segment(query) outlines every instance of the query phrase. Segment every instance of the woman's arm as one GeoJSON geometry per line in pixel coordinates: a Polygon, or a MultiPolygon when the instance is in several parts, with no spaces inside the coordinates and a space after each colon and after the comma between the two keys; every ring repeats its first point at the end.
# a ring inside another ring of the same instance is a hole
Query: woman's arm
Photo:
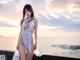
{"type": "Polygon", "coordinates": [[[21,24],[20,26],[20,31],[18,39],[17,48],[18,49],[20,44],[23,42],[22,39],[23,41],[21,33],[21,24]]]}
{"type": "Polygon", "coordinates": [[[17,50],[19,47],[19,46],[21,38],[21,31],[19,34],[17,46],[17,50]]]}
{"type": "Polygon", "coordinates": [[[34,30],[35,28],[34,34],[35,42],[34,49],[37,49],[37,35],[38,25],[38,21],[39,20],[35,19],[35,23],[34,30]]]}

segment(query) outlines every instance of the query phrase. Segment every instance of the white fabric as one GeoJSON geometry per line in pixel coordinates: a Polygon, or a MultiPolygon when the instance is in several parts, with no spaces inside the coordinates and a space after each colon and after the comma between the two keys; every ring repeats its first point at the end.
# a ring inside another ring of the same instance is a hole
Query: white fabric
{"type": "Polygon", "coordinates": [[[19,51],[17,49],[14,53],[12,60],[19,60],[19,51]]]}

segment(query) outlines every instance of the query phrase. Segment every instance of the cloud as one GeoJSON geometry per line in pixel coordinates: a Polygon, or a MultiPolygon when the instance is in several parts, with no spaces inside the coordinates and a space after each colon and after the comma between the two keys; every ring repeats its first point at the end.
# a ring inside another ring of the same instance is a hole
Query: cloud
{"type": "MultiPolygon", "coordinates": [[[[56,10],[54,11],[55,8],[57,8],[57,11],[59,9],[60,12],[63,8],[71,8],[71,7],[75,7],[75,6],[79,8],[80,7],[80,4],[79,3],[80,3],[80,0],[40,0],[40,1],[39,0],[0,0],[0,16],[9,17],[9,18],[15,18],[15,19],[18,18],[18,19],[21,19],[22,18],[22,11],[25,4],[31,4],[33,6],[35,12],[42,10],[47,11],[47,9],[49,9],[55,12],[56,10]],[[6,2],[6,4],[3,3],[6,2]]],[[[58,12],[58,11],[57,12],[58,12]]],[[[36,13],[35,14],[36,14],[36,13]]]]}
{"type": "Polygon", "coordinates": [[[45,5],[45,0],[43,1],[44,0],[40,0],[40,3],[38,0],[32,1],[34,0],[0,0],[0,16],[8,17],[14,19],[14,18],[17,19],[21,19],[22,18],[22,14],[23,8],[25,4],[31,4],[34,10],[38,11],[39,10],[43,9],[44,8],[43,5],[45,5]],[[38,8],[41,7],[43,8],[38,8]],[[4,3],[5,1],[5,5],[4,3]],[[38,2],[39,2],[39,3],[38,4],[38,2]]]}
{"type": "Polygon", "coordinates": [[[17,26],[4,22],[6,21],[0,21],[0,27],[15,27],[17,26]]]}
{"type": "Polygon", "coordinates": [[[19,1],[15,0],[8,2],[8,0],[6,1],[7,0],[3,0],[8,3],[4,4],[0,4],[0,16],[4,17],[13,18],[11,19],[15,18],[19,17],[18,16],[16,9],[17,5],[17,2],[19,1]]]}
{"type": "Polygon", "coordinates": [[[79,18],[80,14],[79,13],[80,11],[74,11],[70,13],[70,11],[63,11],[65,12],[58,14],[60,13],[54,13],[53,15],[51,14],[45,13],[44,15],[42,12],[38,13],[39,17],[38,15],[38,19],[41,25],[46,25],[52,27],[55,27],[53,26],[58,27],[62,27],[60,28],[54,29],[52,28],[52,30],[57,30],[70,31],[76,31],[76,32],[80,31],[80,16],[79,18]],[[78,16],[77,14],[78,12],[78,16]],[[55,17],[55,15],[56,15],[56,16],[55,17]],[[56,17],[57,16],[59,17],[56,17]],[[71,18],[68,18],[69,17],[71,18]]]}
{"type": "Polygon", "coordinates": [[[0,0],[0,4],[7,4],[8,2],[12,2],[14,0],[0,0]]]}
{"type": "Polygon", "coordinates": [[[80,8],[80,0],[52,0],[48,3],[48,7],[50,7],[52,9],[58,9],[56,8],[61,9],[62,9],[75,8],[80,8]]]}
{"type": "Polygon", "coordinates": [[[0,16],[5,17],[11,18],[14,19],[22,19],[22,14],[24,5],[31,2],[30,1],[30,0],[25,1],[27,0],[4,0],[0,3],[0,16]],[[2,3],[2,2],[6,2],[6,4],[2,3]]]}
{"type": "MultiPolygon", "coordinates": [[[[80,31],[80,27],[79,29],[80,23],[80,16],[79,18],[80,14],[80,0],[39,0],[41,1],[37,0],[2,0],[4,1],[0,0],[0,16],[2,16],[10,18],[21,19],[22,17],[22,10],[25,4],[31,4],[33,6],[35,13],[36,15],[37,13],[37,17],[38,19],[40,24],[43,25],[47,25],[52,27],[56,26],[57,27],[62,27],[60,29],[69,30],[74,31],[72,30],[76,31],[80,31]],[[51,9],[49,11],[46,9],[51,9]],[[6,4],[2,3],[5,2],[6,2],[6,4]],[[56,10],[53,9],[57,9],[57,12],[56,10]],[[56,13],[54,12],[56,11],[56,13]],[[63,9],[65,10],[62,10],[63,9]],[[62,13],[59,13],[60,12],[62,13]]],[[[2,22],[1,21],[2,25],[6,24],[7,26],[7,24],[2,22]]],[[[59,30],[59,29],[55,29],[58,30],[59,30]]]]}
{"type": "Polygon", "coordinates": [[[69,20],[73,21],[77,23],[78,22],[80,22],[80,9],[76,9],[68,10],[66,9],[63,13],[59,14],[61,15],[68,19],[69,20]]]}

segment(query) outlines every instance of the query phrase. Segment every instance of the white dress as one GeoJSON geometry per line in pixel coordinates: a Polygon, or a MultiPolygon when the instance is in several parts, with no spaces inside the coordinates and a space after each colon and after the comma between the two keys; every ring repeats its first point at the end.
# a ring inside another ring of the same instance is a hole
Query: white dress
{"type": "Polygon", "coordinates": [[[34,31],[34,19],[33,18],[29,19],[31,20],[29,23],[29,29],[28,32],[25,28],[26,26],[26,22],[25,18],[22,24],[21,32],[23,39],[24,43],[24,47],[29,50],[30,54],[32,54],[32,42],[33,38],[32,40],[32,34],[34,31]]]}

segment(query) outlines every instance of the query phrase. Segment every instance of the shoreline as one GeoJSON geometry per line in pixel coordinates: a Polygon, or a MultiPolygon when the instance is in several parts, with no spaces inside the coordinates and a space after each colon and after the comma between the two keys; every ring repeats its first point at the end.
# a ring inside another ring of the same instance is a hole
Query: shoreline
{"type": "MultiPolygon", "coordinates": [[[[70,60],[68,59],[76,60],[80,60],[79,58],[75,58],[67,57],[59,56],[51,55],[47,55],[45,54],[39,57],[40,56],[36,56],[34,53],[33,60],[70,60]]],[[[0,55],[5,55],[6,56],[6,60],[12,60],[13,54],[14,56],[14,51],[12,51],[0,50],[0,55]]]]}

